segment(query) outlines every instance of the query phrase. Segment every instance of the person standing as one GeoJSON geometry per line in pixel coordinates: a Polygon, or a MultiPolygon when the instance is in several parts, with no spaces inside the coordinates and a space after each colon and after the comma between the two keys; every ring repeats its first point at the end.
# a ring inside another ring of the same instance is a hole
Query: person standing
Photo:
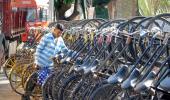
{"type": "Polygon", "coordinates": [[[63,51],[68,50],[68,49],[65,44],[63,38],[61,36],[64,29],[64,26],[62,24],[58,23],[59,24],[54,25],[52,33],[49,33],[43,36],[38,45],[36,49],[35,56],[35,67],[38,71],[34,73],[30,76],[29,80],[26,85],[25,91],[26,91],[22,98],[24,98],[21,100],[30,100],[29,94],[33,91],[37,83],[42,86],[44,82],[48,77],[53,69],[54,63],[52,60],[52,58],[54,58],[56,54],[63,51]]]}

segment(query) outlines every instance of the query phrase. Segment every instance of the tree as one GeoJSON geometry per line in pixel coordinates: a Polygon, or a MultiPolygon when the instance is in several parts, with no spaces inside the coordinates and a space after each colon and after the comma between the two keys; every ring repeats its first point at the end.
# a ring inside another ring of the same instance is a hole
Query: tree
{"type": "Polygon", "coordinates": [[[104,7],[112,0],[93,0],[93,5],[95,8],[96,15],[95,13],[96,17],[97,18],[101,18],[108,19],[109,18],[109,14],[107,13],[109,13],[107,8],[104,7]]]}
{"type": "Polygon", "coordinates": [[[170,0],[138,0],[138,4],[139,12],[142,16],[152,16],[157,15],[162,13],[166,13],[170,12],[170,0]]]}
{"type": "MultiPolygon", "coordinates": [[[[72,20],[74,19],[81,14],[83,14],[85,20],[88,16],[87,15],[88,13],[87,8],[91,6],[90,5],[92,6],[92,3],[94,7],[99,8],[98,12],[99,11],[104,11],[101,13],[105,12],[103,13],[107,12],[105,7],[104,6],[108,4],[111,0],[54,0],[54,8],[55,6],[54,12],[56,20],[72,20]],[[70,16],[66,18],[64,15],[67,10],[70,9],[71,5],[72,4],[74,3],[74,8],[73,12],[70,16]],[[102,10],[100,9],[103,8],[102,10]]],[[[104,18],[107,18],[108,16],[108,12],[107,14],[103,14],[105,15],[104,18]]],[[[97,9],[96,10],[97,12],[97,9]]]]}
{"type": "Polygon", "coordinates": [[[85,19],[86,19],[86,15],[85,10],[86,7],[85,2],[87,0],[54,0],[54,8],[55,6],[54,12],[56,19],[65,20],[72,20],[76,18],[74,17],[76,17],[81,13],[80,10],[81,8],[83,13],[85,19]],[[64,15],[67,10],[71,8],[71,4],[74,3],[74,8],[73,12],[70,16],[66,18],[64,15]]]}

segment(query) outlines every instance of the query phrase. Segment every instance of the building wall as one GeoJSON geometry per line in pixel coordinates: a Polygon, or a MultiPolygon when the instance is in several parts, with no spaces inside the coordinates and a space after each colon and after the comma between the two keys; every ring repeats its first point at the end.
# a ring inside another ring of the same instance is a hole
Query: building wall
{"type": "Polygon", "coordinates": [[[110,19],[115,19],[126,18],[130,18],[134,16],[136,16],[137,10],[137,0],[112,0],[108,5],[108,7],[110,19]]]}
{"type": "Polygon", "coordinates": [[[0,0],[0,33],[1,35],[2,28],[3,16],[2,10],[3,4],[2,6],[2,1],[0,0]]]}
{"type": "Polygon", "coordinates": [[[116,9],[116,18],[121,18],[119,17],[126,18],[132,18],[130,17],[135,16],[135,14],[136,10],[134,10],[138,7],[134,5],[136,4],[137,5],[135,2],[137,0],[117,0],[116,9]]]}
{"type": "Polygon", "coordinates": [[[6,0],[8,1],[3,2],[3,20],[2,31],[5,35],[6,37],[10,37],[11,29],[11,11],[10,0],[6,0]]]}

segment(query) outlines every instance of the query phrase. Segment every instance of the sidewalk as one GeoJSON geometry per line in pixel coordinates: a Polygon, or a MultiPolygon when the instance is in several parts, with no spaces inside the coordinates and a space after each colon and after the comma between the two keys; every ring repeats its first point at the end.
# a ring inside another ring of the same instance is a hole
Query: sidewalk
{"type": "Polygon", "coordinates": [[[0,100],[21,100],[21,99],[20,95],[19,95],[12,91],[11,87],[10,86],[9,82],[5,76],[4,74],[0,73],[0,100]]]}

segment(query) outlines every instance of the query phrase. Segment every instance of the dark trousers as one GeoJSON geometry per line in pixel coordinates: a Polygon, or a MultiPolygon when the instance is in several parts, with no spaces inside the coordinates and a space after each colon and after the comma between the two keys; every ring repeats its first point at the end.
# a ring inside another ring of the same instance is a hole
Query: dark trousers
{"type": "Polygon", "coordinates": [[[31,94],[34,89],[36,85],[38,75],[37,72],[34,72],[30,77],[27,83],[26,84],[25,90],[25,94],[23,95],[21,100],[30,100],[30,98],[31,94]]]}

